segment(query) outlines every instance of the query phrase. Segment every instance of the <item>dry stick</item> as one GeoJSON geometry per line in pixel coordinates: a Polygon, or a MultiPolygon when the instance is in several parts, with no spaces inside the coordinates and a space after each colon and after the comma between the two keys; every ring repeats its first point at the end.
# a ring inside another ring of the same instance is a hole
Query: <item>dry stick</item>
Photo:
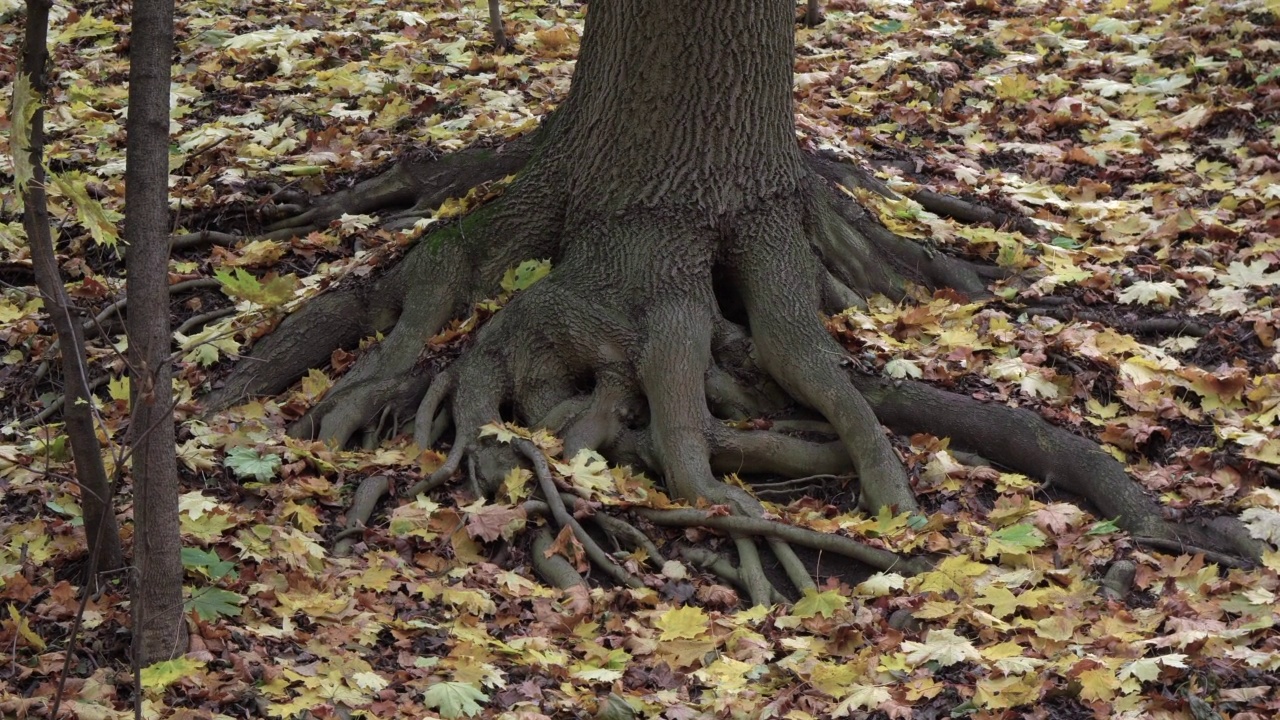
{"type": "Polygon", "coordinates": [[[754,539],[744,534],[735,533],[730,536],[739,557],[739,574],[747,588],[747,592],[753,604],[763,605],[771,601],[774,596],[781,593],[765,575],[759,555],[759,551],[754,539]]]}
{"type": "Polygon", "coordinates": [[[702,510],[690,509],[662,509],[636,508],[637,513],[658,525],[682,527],[706,527],[728,533],[748,534],[774,538],[851,558],[883,571],[896,571],[909,576],[927,570],[928,564],[917,559],[908,559],[890,551],[876,548],[846,537],[751,517],[714,515],[702,510]]]}
{"type": "MultiPolygon", "coordinates": [[[[52,401],[49,406],[43,410],[34,417],[20,425],[21,428],[27,428],[42,424],[46,420],[63,407],[67,395],[64,393],[52,401]]],[[[89,382],[87,390],[91,393],[110,380],[110,375],[102,375],[89,382]]]]}
{"type": "Polygon", "coordinates": [[[824,481],[843,479],[842,476],[829,474],[819,474],[794,479],[772,482],[750,483],[751,492],[758,497],[775,497],[784,498],[793,496],[797,494],[807,492],[822,485],[824,481]]]}
{"type": "Polygon", "coordinates": [[[775,557],[783,568],[789,579],[802,594],[817,590],[817,585],[808,570],[787,542],[771,537],[766,540],[775,557]]]}
{"type": "Polygon", "coordinates": [[[195,328],[202,327],[212,321],[236,314],[238,312],[234,306],[214,310],[188,318],[173,331],[177,334],[184,334],[195,328]]]}
{"type": "Polygon", "coordinates": [[[643,588],[644,583],[615,562],[568,512],[551,476],[548,463],[541,451],[528,440],[516,439],[513,444],[533,465],[545,498],[557,523],[562,527],[569,527],[583,547],[589,559],[617,582],[632,588],[643,588]]]}
{"type": "Polygon", "coordinates": [[[374,475],[364,479],[357,488],[353,498],[345,529],[335,536],[333,554],[337,557],[346,557],[354,543],[354,536],[362,534],[372,513],[381,497],[389,490],[389,478],[384,475],[374,475]]]}
{"type": "MultiPolygon", "coordinates": [[[[112,303],[105,308],[92,319],[84,323],[84,329],[87,334],[87,338],[92,338],[105,333],[104,325],[111,316],[126,308],[128,301],[127,295],[112,303]]],[[[194,289],[213,288],[221,287],[221,282],[212,278],[197,278],[178,282],[167,287],[170,295],[194,289]]]]}

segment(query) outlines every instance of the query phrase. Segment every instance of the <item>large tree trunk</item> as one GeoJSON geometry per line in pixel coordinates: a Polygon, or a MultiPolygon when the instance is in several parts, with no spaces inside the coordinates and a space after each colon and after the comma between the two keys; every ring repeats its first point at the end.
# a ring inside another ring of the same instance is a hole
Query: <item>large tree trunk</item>
{"type": "Polygon", "coordinates": [[[173,0],[135,0],[132,17],[126,189],[127,293],[130,301],[127,321],[131,375],[132,412],[130,429],[135,519],[134,561],[138,571],[133,595],[135,660],[145,665],[182,655],[187,646],[187,631],[183,614],[181,546],[172,387],[171,341],[167,271],[169,254],[168,169],[170,68],[173,51],[173,0]]]}
{"type": "Polygon", "coordinates": [[[795,141],[791,91],[794,7],[783,1],[747,3],[719,0],[691,3],[621,0],[593,5],[569,99],[560,110],[545,161],[564,163],[570,208],[588,215],[638,208],[694,209],[707,226],[773,197],[799,191],[807,169],[795,141]]]}
{"type": "MultiPolygon", "coordinates": [[[[755,497],[716,478],[712,468],[792,476],[857,469],[862,505],[871,511],[914,512],[917,508],[907,475],[867,400],[856,387],[857,365],[826,331],[819,314],[858,304],[873,292],[904,299],[908,282],[983,294],[983,271],[889,232],[828,182],[891,193],[867,174],[798,149],[791,115],[793,2],[599,0],[592,2],[570,96],[536,135],[499,153],[474,148],[464,154],[474,180],[502,177],[513,163],[524,167],[501,199],[422,242],[377,283],[338,291],[285,320],[211,401],[218,408],[254,392],[277,392],[335,347],[378,330],[387,333],[291,430],[344,444],[363,429],[412,414],[415,440],[426,448],[455,430],[445,465],[408,491],[414,495],[464,474],[477,492],[491,491],[515,462],[532,462],[552,518],[575,534],[595,563],[620,582],[636,582],[599,550],[564,506],[540,453],[528,443],[496,443],[482,428],[498,420],[549,429],[563,438],[565,458],[584,448],[658,471],[671,494],[694,504],[726,505],[736,517],[699,520],[732,536],[742,566],[732,575],[758,604],[780,597],[764,576],[754,540],[763,537],[796,591],[814,586],[788,543],[799,543],[865,559],[866,552],[769,526],[755,497]],[[503,273],[525,259],[551,259],[551,273],[512,299],[466,343],[438,349],[428,341],[472,302],[498,295],[503,273]],[[839,439],[833,443],[728,427],[724,421],[785,416],[839,439]],[[320,343],[316,332],[337,320],[342,328],[320,343]]],[[[440,164],[407,162],[273,229],[284,236],[323,225],[342,212],[367,211],[382,198],[437,198],[450,183],[439,178],[440,164]]],[[[909,386],[861,382],[880,410],[901,426],[931,427],[927,407],[944,405],[909,386]]],[[[1049,458],[1028,458],[1028,444],[976,449],[1027,472],[1071,462],[1076,443],[1062,441],[1065,431],[1048,427],[1039,446],[1049,458]]],[[[1156,516],[1155,504],[1126,503],[1122,523],[1158,537],[1202,541],[1156,516]]],[[[1070,484],[1095,495],[1129,479],[1115,460],[1095,452],[1107,479],[1070,484]]],[[[575,581],[561,565],[541,569],[558,584],[575,581]]],[[[370,489],[350,530],[356,532],[378,492],[370,489]]],[[[1030,423],[1026,415],[1000,413],[1001,426],[1030,423]]],[[[685,523],[691,516],[650,517],[655,522],[685,523]]],[[[954,403],[962,429],[970,408],[954,403]]]]}

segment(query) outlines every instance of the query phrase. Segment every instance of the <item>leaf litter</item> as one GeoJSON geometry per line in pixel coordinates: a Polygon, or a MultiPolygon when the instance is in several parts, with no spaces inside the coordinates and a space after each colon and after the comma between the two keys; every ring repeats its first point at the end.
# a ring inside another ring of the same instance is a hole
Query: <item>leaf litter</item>
{"type": "MultiPolygon", "coordinates": [[[[830,318],[829,327],[867,368],[959,388],[988,401],[1021,405],[1101,442],[1175,513],[1238,510],[1255,536],[1273,545],[1262,567],[1242,570],[1150,550],[1023,476],[959,463],[945,439],[917,435],[898,445],[932,514],[921,527],[818,498],[767,506],[787,522],[900,550],[946,554],[935,570],[910,579],[889,572],[854,580],[836,573],[790,608],[741,608],[735,592],[698,567],[619,556],[647,587],[563,592],[532,581],[526,548],[516,543],[494,563],[501,539],[518,536],[533,478],[514,472],[495,501],[475,502],[457,493],[399,502],[363,533],[351,558],[328,553],[354,479],[382,473],[403,487],[444,460],[399,440],[368,451],[340,450],[284,437],[283,426],[317,400],[354,357],[340,353],[288,392],[200,422],[194,402],[226,360],[295,305],[339,280],[366,277],[422,232],[391,233],[360,217],[285,243],[251,240],[271,218],[259,199],[273,193],[338,189],[407,151],[441,153],[512,137],[534,127],[567,92],[585,8],[572,3],[504,3],[512,51],[493,54],[484,3],[292,3],[283,23],[280,4],[194,1],[180,8],[171,165],[177,232],[229,231],[247,239],[174,255],[174,279],[219,278],[221,290],[174,297],[175,324],[214,309],[228,312],[178,339],[182,520],[192,652],[142,673],[143,712],[171,718],[282,717],[566,717],[622,701],[645,717],[1200,717],[1204,709],[1244,720],[1280,714],[1280,634],[1275,630],[1280,552],[1280,358],[1276,346],[1280,227],[1280,9],[1274,0],[832,1],[821,26],[797,30],[796,90],[799,142],[871,165],[894,187],[955,193],[1036,220],[1041,238],[940,219],[909,201],[878,203],[881,220],[895,231],[1022,272],[1028,283],[996,286],[999,298],[974,304],[943,293],[896,306],[881,299],[830,318]],[[1136,563],[1135,593],[1119,602],[1098,591],[1103,571],[1118,558],[1136,563]],[[1144,320],[1172,317],[1204,332],[1143,333],[1144,320]]],[[[38,714],[56,685],[78,599],[73,579],[84,562],[81,513],[67,448],[57,425],[19,423],[54,402],[58,388],[35,369],[53,357],[51,330],[42,318],[12,183],[0,187],[0,400],[7,409],[0,432],[0,656],[0,715],[38,714]]],[[[55,88],[48,116],[51,213],[62,232],[68,292],[95,313],[117,299],[124,284],[115,246],[123,200],[127,5],[54,6],[55,88]]],[[[130,718],[134,687],[120,633],[129,624],[118,588],[89,601],[65,705],[78,717],[130,718]]],[[[530,436],[552,459],[558,482],[615,507],[669,503],[648,477],[586,457],[560,459],[554,438],[530,436]]],[[[118,328],[90,342],[105,440],[121,443],[128,415],[118,328]]],[[[494,186],[448,204],[435,214],[442,223],[502,189],[494,186]]],[[[19,38],[17,6],[0,6],[0,31],[19,38]]],[[[5,134],[0,173],[15,173],[5,134]]],[[[533,280],[514,268],[508,293],[533,280]]],[[[116,507],[129,509],[128,475],[116,507]]],[[[17,42],[0,49],[14,67],[17,42]]]]}

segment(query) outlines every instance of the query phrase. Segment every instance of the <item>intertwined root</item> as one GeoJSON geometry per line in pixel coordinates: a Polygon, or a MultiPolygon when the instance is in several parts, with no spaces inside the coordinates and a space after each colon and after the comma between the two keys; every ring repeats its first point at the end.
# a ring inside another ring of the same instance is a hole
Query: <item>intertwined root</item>
{"type": "MultiPolygon", "coordinates": [[[[737,567],[695,550],[681,554],[738,585],[756,603],[769,603],[815,585],[791,546],[797,543],[906,573],[921,565],[842,537],[806,531],[770,520],[753,494],[717,479],[717,473],[770,474],[792,479],[857,474],[864,509],[917,510],[907,475],[879,422],[901,432],[930,431],[1004,465],[1083,495],[1149,542],[1224,548],[1249,558],[1259,550],[1239,528],[1191,528],[1166,521],[1116,462],[1088,441],[1045,423],[1031,412],[984,404],[913,383],[888,382],[859,373],[824,327],[818,310],[843,308],[876,291],[902,298],[906,280],[982,293],[984,273],[966,263],[923,250],[871,221],[858,205],[815,182],[807,194],[772,198],[712,228],[691,212],[636,212],[575,222],[548,245],[558,214],[529,201],[519,187],[447,236],[427,240],[373,286],[331,293],[289,319],[254,354],[265,361],[236,371],[220,399],[282,389],[282,383],[323,362],[333,348],[378,330],[386,335],[291,431],[345,444],[361,430],[392,431],[410,423],[418,446],[432,447],[454,430],[447,462],[409,491],[412,496],[462,476],[476,495],[489,494],[518,463],[532,468],[543,495],[525,508],[573,535],[594,564],[619,584],[636,585],[643,580],[611,557],[582,522],[661,563],[661,551],[637,526],[601,511],[580,520],[572,490],[556,485],[543,450],[526,441],[498,442],[482,430],[501,421],[550,430],[562,439],[565,459],[582,450],[595,450],[616,463],[646,466],[662,474],[669,494],[690,504],[691,510],[635,510],[646,522],[658,525],[702,525],[728,534],[737,552],[737,567]],[[451,320],[495,285],[501,271],[544,250],[553,257],[553,272],[509,301],[452,357],[426,357],[423,346],[451,320]],[[759,541],[771,552],[791,588],[778,587],[766,574],[759,541]],[[770,429],[740,430],[730,423],[772,417],[770,429]]],[[[535,562],[548,580],[564,586],[584,582],[573,567],[542,554],[551,537],[535,537],[535,562]]],[[[367,520],[378,488],[370,486],[343,543],[367,520]]]]}

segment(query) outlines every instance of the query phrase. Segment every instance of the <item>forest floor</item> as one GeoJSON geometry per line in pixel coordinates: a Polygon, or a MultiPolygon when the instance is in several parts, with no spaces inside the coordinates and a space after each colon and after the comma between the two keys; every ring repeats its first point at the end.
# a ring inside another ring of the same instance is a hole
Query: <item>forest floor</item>
{"type": "MultiPolygon", "coordinates": [[[[347,451],[285,437],[284,426],[319,398],[361,351],[341,352],[286,393],[200,420],[197,401],[254,338],[322,288],[375,273],[422,233],[381,230],[375,217],[349,216],[304,238],[259,239],[281,200],[349,187],[407,152],[437,154],[507,140],[533,128],[568,90],[585,8],[571,3],[504,3],[511,51],[494,53],[483,2],[181,2],[171,164],[176,243],[171,269],[177,348],[183,533],[193,645],[187,656],[143,671],[143,706],[149,717],[572,717],[592,715],[612,697],[648,717],[1272,718],[1280,713],[1280,351],[1280,4],[1275,0],[832,1],[819,28],[797,27],[795,92],[800,142],[870,166],[897,189],[950,192],[1038,222],[1040,236],[940,219],[913,202],[860,196],[895,233],[936,240],[942,251],[1015,269],[1031,281],[975,303],[945,292],[894,305],[882,299],[830,318],[828,327],[867,368],[1026,408],[1101,443],[1176,515],[1234,512],[1271,548],[1258,568],[1237,568],[1146,547],[1035,480],[954,455],[944,437],[896,438],[928,520],[862,515],[851,505],[850,480],[758,494],[777,519],[893,549],[946,555],[933,571],[909,578],[890,572],[850,578],[834,557],[818,568],[822,589],[790,606],[747,609],[722,579],[685,562],[623,557],[647,587],[563,593],[536,582],[520,532],[531,484],[517,473],[493,502],[474,501],[460,487],[385,505],[347,558],[329,552],[356,483],[381,474],[402,490],[444,460],[404,439],[347,451]],[[1120,559],[1136,564],[1135,590],[1119,600],[1099,590],[1104,572],[1120,559]]],[[[88,602],[74,655],[66,659],[85,556],[79,500],[55,406],[61,389],[50,326],[41,309],[13,185],[7,114],[0,120],[0,476],[0,717],[41,717],[66,671],[64,709],[84,719],[133,717],[125,598],[118,587],[88,602]]],[[[123,200],[128,4],[92,2],[54,7],[53,95],[47,117],[52,208],[68,290],[93,319],[89,349],[109,472],[119,465],[128,418],[119,305],[125,281],[117,244],[123,200]]],[[[552,464],[558,478],[610,506],[663,501],[652,479],[581,456],[552,464]]],[[[0,0],[2,114],[10,105],[22,20],[16,0],[0,0]]],[[[446,223],[502,190],[500,182],[443,205],[430,223],[446,223]]],[[[727,545],[710,532],[668,534],[662,553],[678,542],[727,545]]],[[[131,531],[131,486],[124,470],[116,504],[131,531]]]]}

